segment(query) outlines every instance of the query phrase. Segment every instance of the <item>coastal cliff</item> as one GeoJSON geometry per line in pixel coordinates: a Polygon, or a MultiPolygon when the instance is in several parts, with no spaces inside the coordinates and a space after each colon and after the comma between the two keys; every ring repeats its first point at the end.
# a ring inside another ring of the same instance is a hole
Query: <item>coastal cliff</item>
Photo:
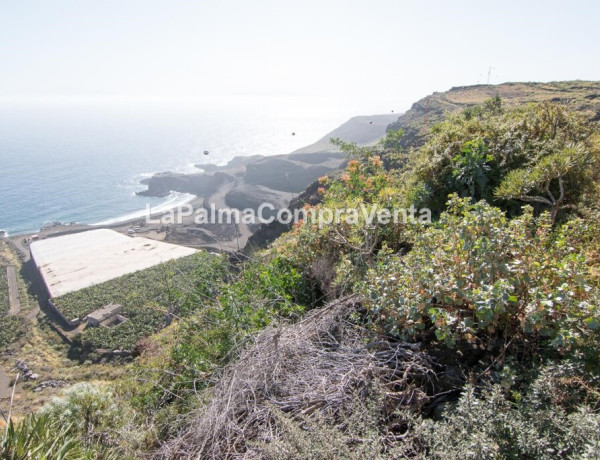
{"type": "Polygon", "coordinates": [[[340,138],[348,142],[353,142],[363,145],[375,142],[385,134],[388,125],[397,119],[397,115],[360,116],[352,118],[313,144],[289,154],[270,156],[257,155],[246,157],[235,157],[224,166],[209,164],[196,165],[203,171],[192,174],[183,174],[168,172],[160,173],[142,181],[148,189],[137,193],[146,196],[166,196],[172,191],[193,194],[201,198],[206,198],[224,185],[232,185],[230,193],[232,197],[252,191],[247,186],[261,186],[262,195],[268,194],[268,189],[274,192],[270,194],[274,196],[282,192],[290,194],[297,194],[303,191],[307,185],[320,176],[338,168],[344,160],[344,156],[337,147],[330,142],[330,138],[340,138]]]}

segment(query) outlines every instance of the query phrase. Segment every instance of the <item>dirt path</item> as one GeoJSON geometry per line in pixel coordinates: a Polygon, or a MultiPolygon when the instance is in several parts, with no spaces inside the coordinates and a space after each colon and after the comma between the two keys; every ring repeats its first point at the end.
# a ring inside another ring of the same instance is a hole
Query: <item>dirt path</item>
{"type": "Polygon", "coordinates": [[[10,398],[11,394],[10,379],[9,377],[4,370],[0,367],[0,399],[10,398]]]}
{"type": "Polygon", "coordinates": [[[9,297],[9,305],[10,307],[8,313],[10,315],[16,315],[21,312],[21,308],[18,293],[18,288],[15,267],[11,265],[6,267],[7,273],[7,277],[9,297]]]}
{"type": "Polygon", "coordinates": [[[16,248],[19,252],[23,260],[23,262],[27,262],[30,258],[30,252],[28,248],[24,245],[24,241],[23,236],[14,237],[11,241],[16,248]]]}

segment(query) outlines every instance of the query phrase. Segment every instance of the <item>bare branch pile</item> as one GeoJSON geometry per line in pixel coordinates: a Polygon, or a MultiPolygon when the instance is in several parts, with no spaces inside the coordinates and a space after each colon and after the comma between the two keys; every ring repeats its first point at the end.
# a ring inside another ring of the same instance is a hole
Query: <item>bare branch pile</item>
{"type": "Polygon", "coordinates": [[[255,338],[255,342],[243,352],[238,360],[226,367],[214,389],[210,402],[198,410],[185,433],[165,445],[157,455],[161,458],[246,458],[253,456],[248,443],[275,441],[280,434],[276,412],[299,418],[320,415],[341,419],[352,411],[356,402],[369,398],[375,387],[383,387],[383,411],[390,414],[397,409],[419,410],[429,399],[425,393],[435,376],[430,359],[413,344],[392,344],[386,341],[366,345],[365,331],[349,321],[350,315],[360,310],[360,300],[356,295],[333,302],[324,308],[310,313],[299,324],[268,328],[255,338]]]}

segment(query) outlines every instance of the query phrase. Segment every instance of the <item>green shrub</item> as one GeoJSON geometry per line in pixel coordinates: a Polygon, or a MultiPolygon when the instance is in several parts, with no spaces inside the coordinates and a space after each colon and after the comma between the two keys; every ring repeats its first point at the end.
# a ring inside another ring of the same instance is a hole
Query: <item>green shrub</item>
{"type": "Polygon", "coordinates": [[[381,257],[377,267],[370,271],[362,286],[370,310],[387,332],[406,338],[424,337],[434,331],[437,339],[451,346],[458,340],[470,342],[482,348],[488,348],[503,342],[539,339],[555,348],[566,349],[574,345],[581,345],[600,328],[597,309],[598,293],[586,280],[587,270],[584,258],[565,245],[560,232],[552,234],[547,213],[535,220],[529,207],[520,218],[508,220],[502,211],[483,202],[471,205],[468,198],[453,197],[448,204],[448,209],[433,227],[415,229],[413,250],[402,259],[394,255],[381,257]]]}
{"type": "MultiPolygon", "coordinates": [[[[307,220],[298,223],[291,232],[278,240],[275,246],[276,253],[300,269],[308,279],[314,280],[323,294],[331,298],[352,290],[353,285],[371,265],[377,253],[384,246],[399,250],[405,242],[405,216],[400,210],[410,206],[395,172],[386,170],[382,158],[369,149],[345,145],[344,147],[355,159],[350,160],[340,179],[321,178],[323,203],[315,206],[305,206],[307,220]],[[329,212],[333,220],[331,224],[325,224],[319,220],[320,212],[326,220],[329,212]],[[378,220],[378,213],[387,211],[393,214],[378,220]],[[398,210],[396,220],[393,215],[394,210],[398,210]],[[336,210],[344,211],[336,216],[336,210]]],[[[415,213],[414,219],[419,219],[419,214],[415,213]]]]}
{"type": "Polygon", "coordinates": [[[600,147],[594,128],[582,115],[556,104],[542,103],[505,110],[498,99],[483,106],[466,110],[449,118],[435,127],[430,138],[411,159],[405,175],[414,190],[411,194],[418,200],[417,204],[431,209],[436,215],[444,210],[447,196],[454,193],[462,197],[469,197],[474,201],[485,200],[514,214],[519,212],[520,206],[517,200],[533,202],[543,209],[552,210],[553,217],[562,207],[575,207],[593,188],[598,176],[598,163],[600,147]]]}
{"type": "Polygon", "coordinates": [[[584,219],[578,218],[571,220],[560,226],[557,232],[558,236],[556,244],[565,247],[572,248],[573,252],[584,255],[590,272],[590,276],[595,285],[600,285],[600,238],[597,237],[600,235],[600,219],[597,213],[593,213],[584,219]]]}
{"type": "Polygon", "coordinates": [[[105,460],[120,459],[125,457],[109,452],[100,446],[88,447],[82,444],[81,440],[71,425],[49,415],[27,415],[24,420],[16,425],[10,421],[6,434],[0,447],[0,456],[7,460],[21,460],[25,459],[46,460],[95,460],[101,458],[105,460]]]}
{"type": "Polygon", "coordinates": [[[120,451],[120,458],[124,458],[128,447],[140,442],[144,435],[139,430],[139,425],[135,423],[134,414],[128,404],[119,398],[112,387],[88,383],[78,383],[65,390],[61,396],[52,398],[40,411],[40,417],[51,421],[54,425],[63,429],[67,427],[70,434],[78,440],[79,444],[93,451],[99,447],[112,449],[114,453],[120,451]]]}
{"type": "Polygon", "coordinates": [[[508,397],[499,384],[486,389],[467,386],[456,404],[447,403],[441,420],[426,419],[419,417],[414,418],[408,429],[412,444],[418,447],[423,457],[439,459],[494,459],[527,458],[551,459],[556,458],[597,458],[600,454],[600,415],[597,410],[598,394],[598,379],[590,381],[577,365],[568,362],[542,368],[538,376],[523,395],[517,393],[516,398],[508,397]]]}
{"type": "Polygon", "coordinates": [[[88,383],[78,383],[63,392],[62,396],[54,398],[42,408],[41,414],[47,416],[52,419],[60,421],[64,426],[70,426],[83,437],[90,440],[102,437],[100,432],[104,426],[112,424],[121,417],[121,408],[114,404],[114,396],[111,389],[88,383]]]}
{"type": "Polygon", "coordinates": [[[311,289],[306,279],[290,260],[275,256],[272,260],[261,260],[246,262],[235,279],[225,286],[219,298],[219,302],[226,317],[239,327],[251,329],[261,328],[269,324],[272,319],[277,317],[296,318],[312,303],[311,289]]]}

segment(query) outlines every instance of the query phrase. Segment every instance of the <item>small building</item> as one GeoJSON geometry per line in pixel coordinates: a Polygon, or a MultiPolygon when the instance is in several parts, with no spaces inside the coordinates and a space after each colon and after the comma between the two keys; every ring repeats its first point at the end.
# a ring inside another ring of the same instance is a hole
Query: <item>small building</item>
{"type": "Polygon", "coordinates": [[[98,327],[104,322],[113,318],[123,311],[123,306],[118,304],[109,304],[102,307],[87,315],[86,318],[88,326],[94,327],[98,327]]]}
{"type": "Polygon", "coordinates": [[[112,316],[100,323],[100,326],[103,327],[111,329],[127,321],[127,318],[119,314],[115,314],[117,315],[112,316]]]}

